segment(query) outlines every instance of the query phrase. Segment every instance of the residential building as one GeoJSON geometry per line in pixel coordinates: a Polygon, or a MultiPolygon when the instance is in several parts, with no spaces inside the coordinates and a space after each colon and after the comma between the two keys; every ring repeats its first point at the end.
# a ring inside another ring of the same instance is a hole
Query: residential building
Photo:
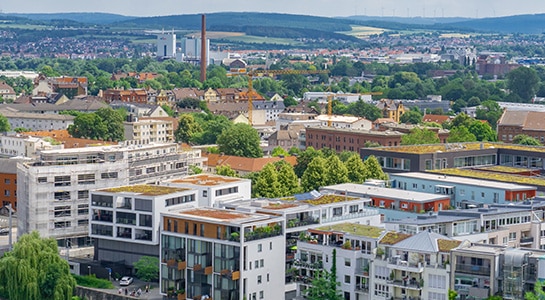
{"type": "Polygon", "coordinates": [[[161,183],[168,186],[180,188],[187,188],[198,191],[197,198],[197,203],[199,207],[221,207],[226,203],[243,200],[247,200],[251,198],[251,180],[248,179],[208,174],[198,174],[164,181],[161,183]]]}
{"type": "Polygon", "coordinates": [[[311,113],[299,113],[295,112],[291,113],[287,112],[283,112],[278,115],[278,119],[276,121],[276,130],[280,130],[284,128],[303,128],[310,125],[320,125],[322,122],[316,119],[317,114],[311,113]]]}
{"type": "Polygon", "coordinates": [[[288,152],[292,147],[299,148],[299,140],[300,130],[295,130],[289,129],[287,130],[278,130],[269,136],[268,143],[269,141],[269,148],[271,152],[275,147],[280,147],[288,152]]]}
{"type": "Polygon", "coordinates": [[[396,131],[400,132],[404,134],[410,134],[414,129],[418,128],[423,130],[425,129],[434,132],[438,138],[440,143],[446,143],[449,135],[449,130],[444,129],[436,127],[425,126],[409,124],[399,124],[396,122],[380,122],[382,123],[376,124],[377,130],[385,130],[396,131]]]}
{"type": "Polygon", "coordinates": [[[146,145],[122,145],[42,151],[38,160],[20,162],[17,167],[18,215],[18,236],[36,230],[43,237],[51,237],[57,239],[61,245],[84,246],[91,244],[88,235],[90,194],[91,190],[145,183],[154,183],[171,178],[187,175],[189,165],[203,166],[199,150],[181,150],[177,144],[150,144],[146,145]]]}
{"type": "Polygon", "coordinates": [[[429,193],[433,193],[451,196],[451,207],[464,207],[465,204],[479,203],[488,204],[507,204],[512,202],[523,201],[535,197],[537,188],[533,186],[529,186],[468,178],[428,173],[395,173],[390,175],[393,188],[429,193]]]}
{"type": "MultiPolygon", "coordinates": [[[[61,147],[65,149],[73,148],[77,148],[90,147],[102,145],[111,145],[118,144],[115,142],[104,141],[89,139],[75,138],[70,135],[67,130],[50,130],[46,131],[23,132],[20,136],[37,137],[47,141],[53,141],[53,143],[61,143],[56,147],[61,147]]],[[[51,150],[47,147],[44,149],[39,150],[51,150]]],[[[40,148],[43,146],[39,143],[40,148]]],[[[44,142],[44,146],[46,145],[44,142]]]]}
{"type": "Polygon", "coordinates": [[[162,143],[170,143],[174,141],[174,133],[172,120],[148,119],[129,118],[129,122],[123,122],[125,139],[129,141],[133,141],[137,144],[162,143]]]}
{"type": "Polygon", "coordinates": [[[63,149],[63,145],[56,141],[50,138],[43,138],[27,136],[17,134],[15,135],[4,135],[0,136],[0,156],[7,157],[18,157],[16,156],[24,157],[33,158],[37,156],[39,151],[57,149],[63,149]]]}
{"type": "Polygon", "coordinates": [[[292,156],[284,157],[272,157],[250,158],[244,157],[210,153],[203,154],[208,159],[207,163],[207,167],[206,171],[213,174],[218,166],[223,166],[228,165],[240,175],[244,175],[249,173],[261,171],[266,164],[270,163],[274,163],[283,160],[287,162],[293,166],[296,164],[296,157],[292,156]]]}
{"type": "Polygon", "coordinates": [[[132,88],[127,90],[123,89],[108,89],[104,91],[102,96],[107,103],[115,101],[127,102],[136,103],[144,103],[144,104],[148,103],[148,95],[146,89],[134,89],[132,88]]]}
{"type": "Polygon", "coordinates": [[[403,103],[400,101],[396,101],[389,99],[381,99],[376,105],[376,107],[380,109],[382,113],[383,118],[390,118],[394,120],[398,123],[400,122],[400,118],[402,114],[406,111],[405,110],[403,103]]]}
{"type": "Polygon", "coordinates": [[[425,114],[422,119],[423,122],[431,122],[439,124],[442,124],[452,119],[452,117],[447,115],[439,115],[429,114],[425,114]]]}
{"type": "Polygon", "coordinates": [[[128,114],[138,118],[145,117],[167,117],[168,115],[161,106],[156,105],[152,104],[142,103],[134,103],[118,101],[117,100],[109,103],[110,107],[114,109],[122,108],[126,110],[128,114]]]}
{"type": "Polygon", "coordinates": [[[357,129],[370,130],[372,127],[372,122],[364,118],[350,116],[330,115],[332,116],[326,115],[319,115],[315,117],[315,120],[319,120],[321,126],[327,126],[335,128],[348,129],[357,129]]]}
{"type": "Polygon", "coordinates": [[[545,142],[545,128],[543,128],[543,119],[545,119],[545,112],[539,111],[522,111],[504,110],[503,114],[499,120],[497,128],[498,132],[498,140],[507,143],[512,143],[515,136],[522,134],[524,134],[532,137],[543,143],[545,142]]]}
{"type": "Polygon", "coordinates": [[[12,101],[16,99],[17,95],[14,90],[13,87],[9,86],[7,83],[2,81],[1,83],[0,81],[0,96],[4,101],[8,101],[8,102],[12,101]]]}
{"type": "Polygon", "coordinates": [[[414,107],[417,107],[420,111],[425,112],[428,110],[441,110],[445,113],[450,110],[450,103],[452,102],[446,99],[442,99],[441,95],[428,95],[426,99],[422,99],[408,100],[407,99],[399,100],[403,103],[405,110],[409,110],[414,107]]]}
{"type": "Polygon", "coordinates": [[[70,115],[51,114],[33,113],[21,112],[17,112],[2,110],[1,114],[6,117],[12,129],[19,128],[24,128],[28,129],[32,131],[53,130],[59,130],[66,129],[73,124],[75,117],[70,115]]]}
{"type": "Polygon", "coordinates": [[[263,214],[208,208],[199,208],[162,213],[160,287],[161,294],[172,297],[177,294],[183,299],[280,299],[284,298],[284,266],[277,263],[284,259],[285,240],[284,233],[285,224],[283,219],[279,217],[263,214]]]}
{"type": "Polygon", "coordinates": [[[357,151],[362,148],[371,143],[376,143],[382,146],[395,146],[400,145],[403,134],[396,131],[381,131],[347,128],[337,128],[325,126],[320,126],[316,127],[306,127],[305,131],[306,141],[306,147],[313,147],[317,149],[327,148],[332,149],[338,152],[347,151],[357,151]]]}
{"type": "Polygon", "coordinates": [[[2,203],[0,207],[5,207],[11,205],[13,210],[17,211],[17,164],[20,159],[0,159],[0,198],[2,203]]]}
{"type": "Polygon", "coordinates": [[[89,237],[93,239],[94,249],[94,260],[110,262],[116,262],[123,261],[125,265],[130,267],[143,256],[151,256],[159,258],[159,249],[160,239],[159,232],[161,221],[160,214],[169,210],[196,207],[197,191],[183,188],[177,188],[158,185],[143,184],[141,185],[121,186],[90,191],[89,220],[89,227],[88,231],[89,237]]]}

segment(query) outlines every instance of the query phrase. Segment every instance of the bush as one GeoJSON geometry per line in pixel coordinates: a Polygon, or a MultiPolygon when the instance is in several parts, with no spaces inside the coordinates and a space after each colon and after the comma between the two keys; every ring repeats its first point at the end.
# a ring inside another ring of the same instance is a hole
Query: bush
{"type": "Polygon", "coordinates": [[[109,280],[96,278],[96,276],[94,275],[78,276],[80,275],[73,275],[78,285],[86,287],[96,288],[103,289],[110,289],[114,288],[113,284],[109,280]]]}

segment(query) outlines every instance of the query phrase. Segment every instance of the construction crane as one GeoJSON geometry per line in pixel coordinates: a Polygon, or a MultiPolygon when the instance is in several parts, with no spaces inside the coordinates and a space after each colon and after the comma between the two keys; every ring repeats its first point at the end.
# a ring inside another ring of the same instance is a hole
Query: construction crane
{"type": "Polygon", "coordinates": [[[327,70],[296,70],[292,69],[274,70],[248,70],[244,68],[239,69],[231,69],[227,76],[248,76],[248,119],[251,126],[252,122],[253,101],[252,96],[253,92],[253,77],[273,77],[278,75],[307,74],[326,74],[330,72],[327,70]]]}

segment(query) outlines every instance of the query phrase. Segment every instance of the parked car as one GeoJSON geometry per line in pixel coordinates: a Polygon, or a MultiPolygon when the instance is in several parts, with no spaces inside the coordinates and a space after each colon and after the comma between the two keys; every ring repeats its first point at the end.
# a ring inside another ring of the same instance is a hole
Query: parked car
{"type": "Polygon", "coordinates": [[[133,278],[128,276],[124,276],[124,278],[123,276],[119,282],[119,285],[122,286],[127,286],[133,283],[133,278]]]}

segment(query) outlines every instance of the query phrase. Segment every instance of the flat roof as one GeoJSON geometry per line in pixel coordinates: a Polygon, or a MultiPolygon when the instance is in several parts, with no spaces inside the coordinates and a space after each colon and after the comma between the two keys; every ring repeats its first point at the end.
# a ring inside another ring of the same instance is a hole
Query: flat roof
{"type": "Polygon", "coordinates": [[[224,184],[226,183],[239,182],[242,180],[239,178],[224,176],[209,174],[198,174],[196,175],[188,176],[180,179],[176,179],[168,180],[168,182],[173,183],[190,184],[204,186],[214,186],[224,184]]]}
{"type": "Polygon", "coordinates": [[[321,126],[309,126],[308,125],[307,130],[312,129],[325,131],[340,132],[350,132],[358,134],[363,134],[379,136],[399,136],[399,137],[404,135],[403,133],[396,131],[389,130],[383,131],[374,130],[357,128],[343,128],[323,126],[319,125],[321,126]]]}
{"type": "Polygon", "coordinates": [[[431,173],[413,172],[407,173],[397,173],[389,175],[393,178],[396,177],[402,177],[423,180],[431,180],[456,185],[461,184],[477,186],[481,187],[501,189],[508,190],[536,190],[537,188],[532,186],[528,186],[501,182],[491,181],[454,176],[440,175],[431,173]]]}
{"type": "Polygon", "coordinates": [[[163,186],[155,185],[148,185],[145,184],[141,185],[133,185],[116,187],[97,190],[100,192],[117,193],[131,193],[149,196],[159,196],[171,194],[186,191],[191,189],[183,188],[179,188],[163,186]]]}
{"type": "Polygon", "coordinates": [[[224,209],[214,208],[193,208],[195,209],[181,210],[173,213],[174,214],[204,221],[221,222],[225,223],[225,222],[237,224],[242,224],[250,222],[270,219],[274,217],[269,215],[254,213],[247,213],[243,212],[224,209]]]}
{"type": "Polygon", "coordinates": [[[422,216],[426,218],[420,218],[420,216],[413,218],[408,218],[397,220],[387,221],[383,221],[386,223],[397,224],[414,225],[418,226],[419,225],[427,225],[441,223],[447,223],[464,220],[475,219],[479,218],[475,216],[460,216],[438,215],[435,214],[431,216],[422,216]]]}
{"type": "Polygon", "coordinates": [[[343,223],[323,226],[311,229],[309,230],[337,233],[349,234],[349,235],[365,237],[374,238],[379,238],[386,230],[386,229],[374,226],[360,224],[354,223],[350,223],[346,222],[348,223],[343,223]]]}
{"type": "Polygon", "coordinates": [[[380,151],[393,152],[417,154],[431,154],[439,152],[457,152],[475,150],[493,149],[497,148],[502,149],[507,149],[538,152],[545,152],[545,147],[541,146],[530,146],[500,143],[482,142],[469,142],[467,143],[455,143],[439,144],[417,145],[379,147],[370,149],[374,151],[380,151]]]}
{"type": "Polygon", "coordinates": [[[362,184],[348,183],[322,187],[321,190],[332,190],[340,192],[355,193],[362,194],[362,196],[372,197],[374,196],[379,197],[390,198],[414,202],[422,202],[440,200],[448,198],[448,196],[444,195],[435,194],[419,192],[390,188],[386,188],[362,184]]]}
{"type": "MultiPolygon", "coordinates": [[[[458,169],[448,168],[450,169],[430,170],[429,172],[440,174],[456,175],[478,179],[490,179],[495,181],[512,183],[519,184],[528,184],[538,186],[545,186],[545,179],[538,177],[518,175],[514,172],[508,173],[503,173],[486,171],[476,170],[462,169],[458,169]]],[[[525,170],[521,169],[523,171],[525,170]]]]}
{"type": "MultiPolygon", "coordinates": [[[[149,143],[151,144],[133,145],[126,145],[122,144],[112,145],[97,144],[97,146],[89,147],[76,148],[62,149],[58,149],[42,151],[41,153],[46,154],[66,154],[75,153],[96,152],[97,150],[105,152],[127,151],[138,150],[143,150],[156,148],[160,148],[176,146],[178,145],[175,143],[165,143],[161,144],[149,143]]],[[[99,141],[96,142],[99,143],[99,141]]]]}

